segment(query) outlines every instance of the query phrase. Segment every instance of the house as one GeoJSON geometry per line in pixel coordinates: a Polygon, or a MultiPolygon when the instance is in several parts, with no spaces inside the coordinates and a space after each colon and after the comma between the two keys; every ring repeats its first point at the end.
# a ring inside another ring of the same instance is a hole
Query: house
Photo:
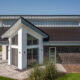
{"type": "Polygon", "coordinates": [[[17,66],[17,68],[21,70],[26,69],[30,66],[35,64],[37,61],[40,65],[41,64],[46,60],[48,59],[56,63],[56,58],[60,55],[58,54],[65,53],[67,54],[72,53],[80,53],[80,15],[1,15],[0,18],[0,45],[2,45],[2,60],[8,60],[8,65],[13,65],[17,66]]]}

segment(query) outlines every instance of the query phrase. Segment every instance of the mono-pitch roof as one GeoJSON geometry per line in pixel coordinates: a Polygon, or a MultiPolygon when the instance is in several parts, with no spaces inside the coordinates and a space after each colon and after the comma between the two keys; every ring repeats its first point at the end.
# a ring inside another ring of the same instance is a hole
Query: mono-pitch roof
{"type": "MultiPolygon", "coordinates": [[[[40,29],[46,33],[47,33],[49,37],[49,41],[80,41],[80,27],[39,27],[39,29],[40,29]]],[[[1,39],[1,35],[9,29],[8,27],[0,27],[0,41],[7,41],[7,39],[1,39]]]]}
{"type": "Polygon", "coordinates": [[[39,27],[40,29],[47,33],[49,37],[49,41],[80,41],[80,27],[39,27]]]}

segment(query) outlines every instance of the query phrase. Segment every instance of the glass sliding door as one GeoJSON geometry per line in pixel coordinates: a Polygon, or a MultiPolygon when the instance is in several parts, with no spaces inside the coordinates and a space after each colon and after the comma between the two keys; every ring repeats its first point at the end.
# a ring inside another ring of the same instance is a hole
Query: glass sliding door
{"type": "Polygon", "coordinates": [[[14,48],[12,48],[12,65],[18,66],[18,49],[14,48]]]}
{"type": "Polygon", "coordinates": [[[33,65],[37,63],[38,63],[38,50],[39,49],[35,48],[33,50],[33,55],[32,58],[33,56],[32,60],[33,58],[32,62],[33,60],[33,65]]]}
{"type": "Polygon", "coordinates": [[[31,49],[27,49],[27,63],[28,67],[31,66],[32,62],[32,50],[31,49]]]}
{"type": "Polygon", "coordinates": [[[38,48],[35,48],[31,49],[27,49],[27,62],[28,68],[31,67],[33,67],[38,61],[38,48]]]}
{"type": "Polygon", "coordinates": [[[34,66],[38,61],[38,47],[34,47],[37,46],[38,46],[39,42],[39,40],[37,38],[30,34],[27,34],[27,46],[31,48],[28,48],[27,51],[27,62],[28,68],[34,66]]]}

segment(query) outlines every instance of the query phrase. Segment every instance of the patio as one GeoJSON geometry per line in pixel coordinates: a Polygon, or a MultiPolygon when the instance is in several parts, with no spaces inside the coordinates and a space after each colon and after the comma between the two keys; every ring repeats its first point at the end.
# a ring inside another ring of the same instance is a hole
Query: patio
{"type": "Polygon", "coordinates": [[[15,66],[11,65],[9,66],[7,63],[7,61],[4,61],[0,60],[0,76],[2,76],[16,79],[22,80],[28,77],[28,75],[31,69],[29,70],[22,71],[18,70],[15,66]]]}
{"type": "MultiPolygon", "coordinates": [[[[8,77],[11,78],[20,80],[24,80],[26,77],[27,79],[30,72],[32,69],[28,69],[23,71],[18,70],[17,67],[16,67],[12,65],[9,66],[7,62],[7,59],[6,61],[0,60],[0,76],[8,77]]],[[[58,71],[62,72],[66,72],[66,71],[62,65],[60,64],[56,64],[56,67],[58,71]]]]}

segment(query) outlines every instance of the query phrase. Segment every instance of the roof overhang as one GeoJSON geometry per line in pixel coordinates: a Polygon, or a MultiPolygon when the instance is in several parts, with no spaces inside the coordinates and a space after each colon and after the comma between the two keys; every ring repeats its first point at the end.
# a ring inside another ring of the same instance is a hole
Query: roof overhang
{"type": "Polygon", "coordinates": [[[27,19],[71,19],[72,21],[72,19],[76,20],[80,20],[80,15],[0,15],[0,19],[17,19],[21,16],[27,19]]]}
{"type": "Polygon", "coordinates": [[[49,42],[44,42],[44,45],[47,46],[80,46],[80,41],[47,41],[49,42]]]}

